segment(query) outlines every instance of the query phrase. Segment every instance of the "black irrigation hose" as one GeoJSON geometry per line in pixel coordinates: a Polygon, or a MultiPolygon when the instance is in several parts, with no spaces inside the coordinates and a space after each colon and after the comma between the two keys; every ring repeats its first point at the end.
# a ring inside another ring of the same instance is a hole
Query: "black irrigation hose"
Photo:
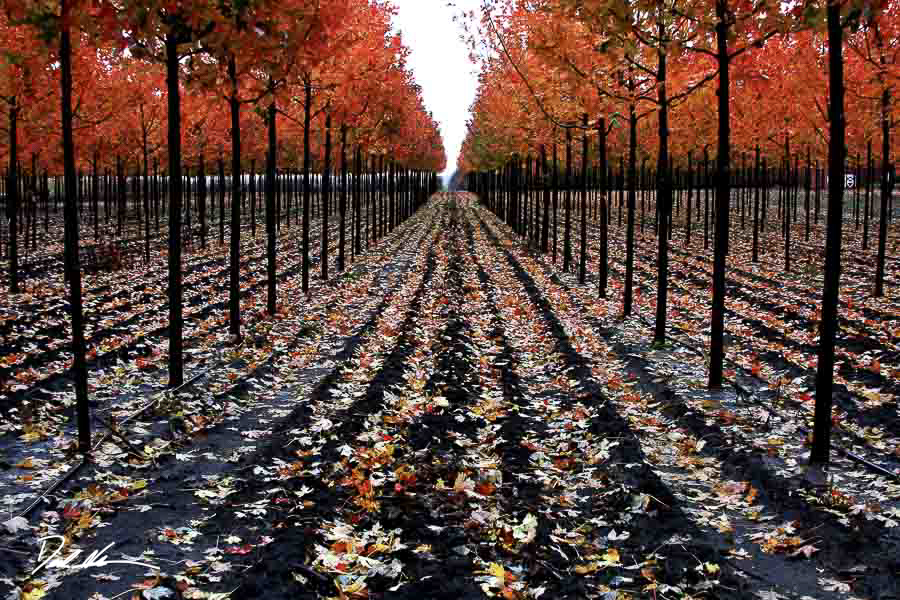
{"type": "Polygon", "coordinates": [[[84,456],[79,463],[73,466],[67,473],[62,476],[48,488],[43,492],[27,507],[16,516],[24,518],[28,516],[46,496],[50,494],[73,476],[90,461],[89,456],[84,456]]]}
{"type": "MultiPolygon", "coordinates": [[[[831,445],[837,453],[879,474],[900,482],[900,474],[892,472],[881,466],[871,462],[860,456],[855,454],[844,448],[833,439],[831,445]]],[[[733,380],[732,384],[738,393],[740,395],[764,408],[769,414],[778,414],[756,398],[754,394],[742,386],[737,382],[733,380]]],[[[811,432],[802,425],[798,425],[798,429],[806,436],[811,432]]]]}
{"type": "MultiPolygon", "coordinates": [[[[33,502],[17,515],[17,517],[27,517],[38,505],[47,496],[52,493],[72,477],[91,460],[90,454],[83,456],[80,462],[72,467],[69,471],[56,480],[53,484],[43,491],[33,502]]],[[[216,365],[197,375],[181,385],[170,390],[166,390],[158,394],[158,397],[149,402],[143,407],[120,422],[124,423],[140,415],[157,403],[160,397],[167,391],[173,393],[192,383],[213,369],[219,366],[223,361],[219,361],[216,365]]],[[[111,435],[108,431],[98,440],[92,445],[92,451],[101,445],[111,435]]]]}
{"type": "MultiPolygon", "coordinates": [[[[832,440],[832,448],[841,455],[879,474],[900,482],[900,475],[867,460],[851,452],[832,440]]],[[[779,414],[757,398],[755,394],[736,381],[725,378],[725,381],[729,381],[741,397],[751,401],[763,408],[772,415],[779,416],[779,414]]],[[[667,338],[705,358],[706,354],[700,349],[667,332],[667,338]]],[[[726,361],[737,369],[744,370],[744,367],[725,356],[726,361]]],[[[652,329],[652,322],[640,315],[636,315],[638,319],[652,329]]],[[[798,428],[805,436],[809,436],[809,430],[798,424],[798,428]]]]}

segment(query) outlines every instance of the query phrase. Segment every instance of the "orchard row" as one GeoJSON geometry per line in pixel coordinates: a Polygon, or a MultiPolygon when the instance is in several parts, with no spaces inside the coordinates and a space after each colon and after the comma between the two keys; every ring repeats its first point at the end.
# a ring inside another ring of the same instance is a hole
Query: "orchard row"
{"type": "MultiPolygon", "coordinates": [[[[733,184],[740,183],[741,219],[745,219],[748,189],[753,191],[753,260],[759,259],[759,210],[768,208],[769,167],[782,165],[778,204],[786,271],[792,271],[791,248],[801,157],[805,157],[805,210],[808,224],[813,157],[823,159],[827,181],[827,215],[815,390],[816,406],[810,477],[818,481],[829,459],[840,285],[844,187],[849,149],[867,152],[866,177],[880,176],[880,202],[874,296],[883,297],[893,168],[890,137],[897,99],[893,91],[900,78],[900,2],[743,2],[723,0],[621,2],[616,0],[587,3],[547,0],[534,3],[500,0],[484,4],[474,28],[483,34],[480,86],[472,110],[473,114],[458,163],[469,176],[469,189],[501,189],[503,202],[492,205],[521,236],[526,234],[521,217],[523,172],[538,172],[534,179],[544,190],[544,232],[550,192],[558,183],[557,146],[566,139],[565,187],[573,188],[573,152],[580,154],[581,221],[581,280],[585,279],[587,190],[591,172],[600,173],[599,188],[605,193],[609,150],[626,160],[629,188],[623,313],[631,314],[634,268],[635,191],[638,186],[638,154],[655,159],[653,194],[657,215],[656,342],[665,341],[669,284],[669,229],[672,223],[675,168],[685,169],[691,182],[699,178],[692,159],[715,148],[713,168],[701,172],[705,185],[714,189],[714,247],[711,289],[708,384],[715,390],[724,384],[727,283],[733,184]],[[755,153],[755,165],[748,170],[732,157],[734,149],[755,153]],[[879,168],[874,168],[871,145],[880,140],[879,168]],[[571,147],[573,131],[582,135],[580,151],[571,147]],[[553,146],[553,168],[548,167],[547,152],[553,146]]],[[[601,230],[599,259],[602,273],[608,271],[606,232],[601,230]]],[[[869,246],[870,201],[867,193],[863,247],[869,246]]],[[[565,268],[569,268],[569,213],[567,209],[565,268]]],[[[690,236],[692,209],[688,203],[686,229],[690,236]]],[[[545,232],[541,250],[547,249],[545,232]]]]}
{"type": "MultiPolygon", "coordinates": [[[[279,160],[302,173],[301,193],[294,214],[301,218],[302,292],[308,291],[314,159],[326,207],[322,231],[327,234],[333,189],[337,186],[341,217],[360,214],[362,164],[377,166],[386,192],[380,222],[392,228],[426,197],[445,161],[439,130],[422,103],[421,93],[405,63],[407,51],[399,34],[392,33],[390,5],[367,0],[194,3],[63,0],[58,6],[28,0],[5,3],[0,20],[0,98],[9,109],[4,148],[10,165],[4,201],[8,225],[10,293],[18,293],[18,221],[21,214],[31,221],[31,245],[35,245],[38,204],[48,210],[48,173],[62,178],[65,274],[68,290],[81,451],[90,449],[85,330],[81,260],[97,258],[80,250],[79,217],[89,215],[98,238],[100,168],[116,168],[117,233],[122,233],[128,204],[123,162],[139,168],[134,204],[143,223],[144,261],[151,261],[150,215],[159,224],[161,200],[167,211],[168,374],[170,387],[183,384],[184,325],[183,224],[190,223],[191,201],[185,202],[185,166],[199,171],[196,208],[201,246],[207,242],[205,156],[229,154],[230,177],[228,295],[229,331],[235,343],[241,340],[242,212],[245,191],[251,193],[255,228],[256,190],[245,190],[244,174],[255,174],[255,161],[265,162],[262,199],[266,214],[267,311],[275,314],[277,199],[279,160]],[[168,190],[162,195],[155,162],[161,158],[168,190]],[[86,193],[80,193],[78,169],[92,173],[86,193]],[[32,166],[23,178],[20,161],[32,166]],[[59,113],[45,109],[48,104],[61,107],[59,113]],[[349,171],[355,170],[351,191],[349,171]]],[[[219,161],[219,237],[224,238],[224,165],[219,161]]],[[[104,263],[121,261],[122,246],[104,249],[104,263]]],[[[327,271],[327,252],[323,249],[322,268],[327,271]]]]}

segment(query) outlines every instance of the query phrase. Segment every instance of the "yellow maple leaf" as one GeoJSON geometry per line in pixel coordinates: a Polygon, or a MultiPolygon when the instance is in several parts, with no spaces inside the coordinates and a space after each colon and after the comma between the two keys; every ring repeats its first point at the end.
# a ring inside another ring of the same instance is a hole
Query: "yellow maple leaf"
{"type": "Polygon", "coordinates": [[[36,582],[29,584],[31,586],[29,590],[25,592],[21,595],[22,600],[38,600],[44,597],[46,594],[45,590],[43,589],[45,584],[42,582],[36,582]]]}
{"type": "Polygon", "coordinates": [[[610,548],[604,553],[603,557],[604,561],[609,563],[616,564],[620,563],[620,556],[618,550],[614,548],[610,548]]]}
{"type": "Polygon", "coordinates": [[[584,575],[592,573],[598,570],[599,566],[597,562],[591,562],[581,565],[577,565],[574,569],[577,574],[584,575]]]}
{"type": "Polygon", "coordinates": [[[461,472],[457,476],[454,485],[454,491],[459,492],[463,492],[467,489],[474,489],[474,483],[466,477],[465,473],[461,472]]]}

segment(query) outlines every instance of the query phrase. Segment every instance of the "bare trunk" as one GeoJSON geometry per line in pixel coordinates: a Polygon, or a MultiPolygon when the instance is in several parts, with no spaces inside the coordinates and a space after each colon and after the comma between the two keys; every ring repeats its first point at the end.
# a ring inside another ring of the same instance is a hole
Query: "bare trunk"
{"type": "Polygon", "coordinates": [[[844,88],[843,73],[842,48],[843,29],[840,20],[840,6],[835,2],[827,6],[829,81],[829,188],[823,294],[819,338],[813,442],[809,464],[816,466],[828,465],[830,457],[830,438],[832,418],[832,401],[834,370],[834,349],[837,330],[837,313],[840,275],[841,237],[843,210],[845,146],[844,88]]]}
{"type": "Polygon", "coordinates": [[[719,22],[716,27],[717,53],[719,73],[718,104],[718,135],[714,233],[715,231],[713,288],[711,323],[709,379],[709,388],[720,388],[723,382],[724,347],[725,278],[726,262],[728,251],[728,236],[730,213],[730,164],[729,59],[727,48],[728,25],[727,21],[725,0],[716,0],[716,11],[719,22]]]}
{"type": "Polygon", "coordinates": [[[169,284],[168,294],[169,298],[169,387],[179,387],[183,382],[183,332],[182,309],[183,301],[181,259],[182,248],[181,239],[182,181],[181,158],[181,136],[180,94],[178,78],[179,61],[177,51],[177,40],[173,32],[166,36],[166,53],[168,108],[168,181],[169,187],[168,202],[169,252],[168,256],[169,284]]]}
{"type": "Polygon", "coordinates": [[[88,400],[88,383],[86,363],[86,348],[82,307],[82,286],[79,259],[79,226],[76,202],[77,184],[73,130],[72,97],[72,73],[70,33],[67,23],[69,11],[68,0],[62,0],[62,24],[60,36],[61,95],[61,109],[63,141],[63,155],[65,186],[65,198],[64,205],[65,217],[66,261],[70,291],[70,312],[72,332],[73,372],[76,396],[76,407],[79,437],[79,451],[83,454],[89,454],[91,450],[90,418],[88,400]]]}

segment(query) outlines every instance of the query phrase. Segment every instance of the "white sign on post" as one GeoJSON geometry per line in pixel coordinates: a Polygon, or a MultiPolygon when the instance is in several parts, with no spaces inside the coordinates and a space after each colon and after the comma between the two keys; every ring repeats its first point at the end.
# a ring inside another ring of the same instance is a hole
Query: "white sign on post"
{"type": "MultiPolygon", "coordinates": [[[[845,189],[854,189],[856,182],[856,176],[853,174],[845,174],[845,189]]],[[[828,185],[829,177],[825,176],[824,179],[824,186],[827,190],[828,185]]]]}

